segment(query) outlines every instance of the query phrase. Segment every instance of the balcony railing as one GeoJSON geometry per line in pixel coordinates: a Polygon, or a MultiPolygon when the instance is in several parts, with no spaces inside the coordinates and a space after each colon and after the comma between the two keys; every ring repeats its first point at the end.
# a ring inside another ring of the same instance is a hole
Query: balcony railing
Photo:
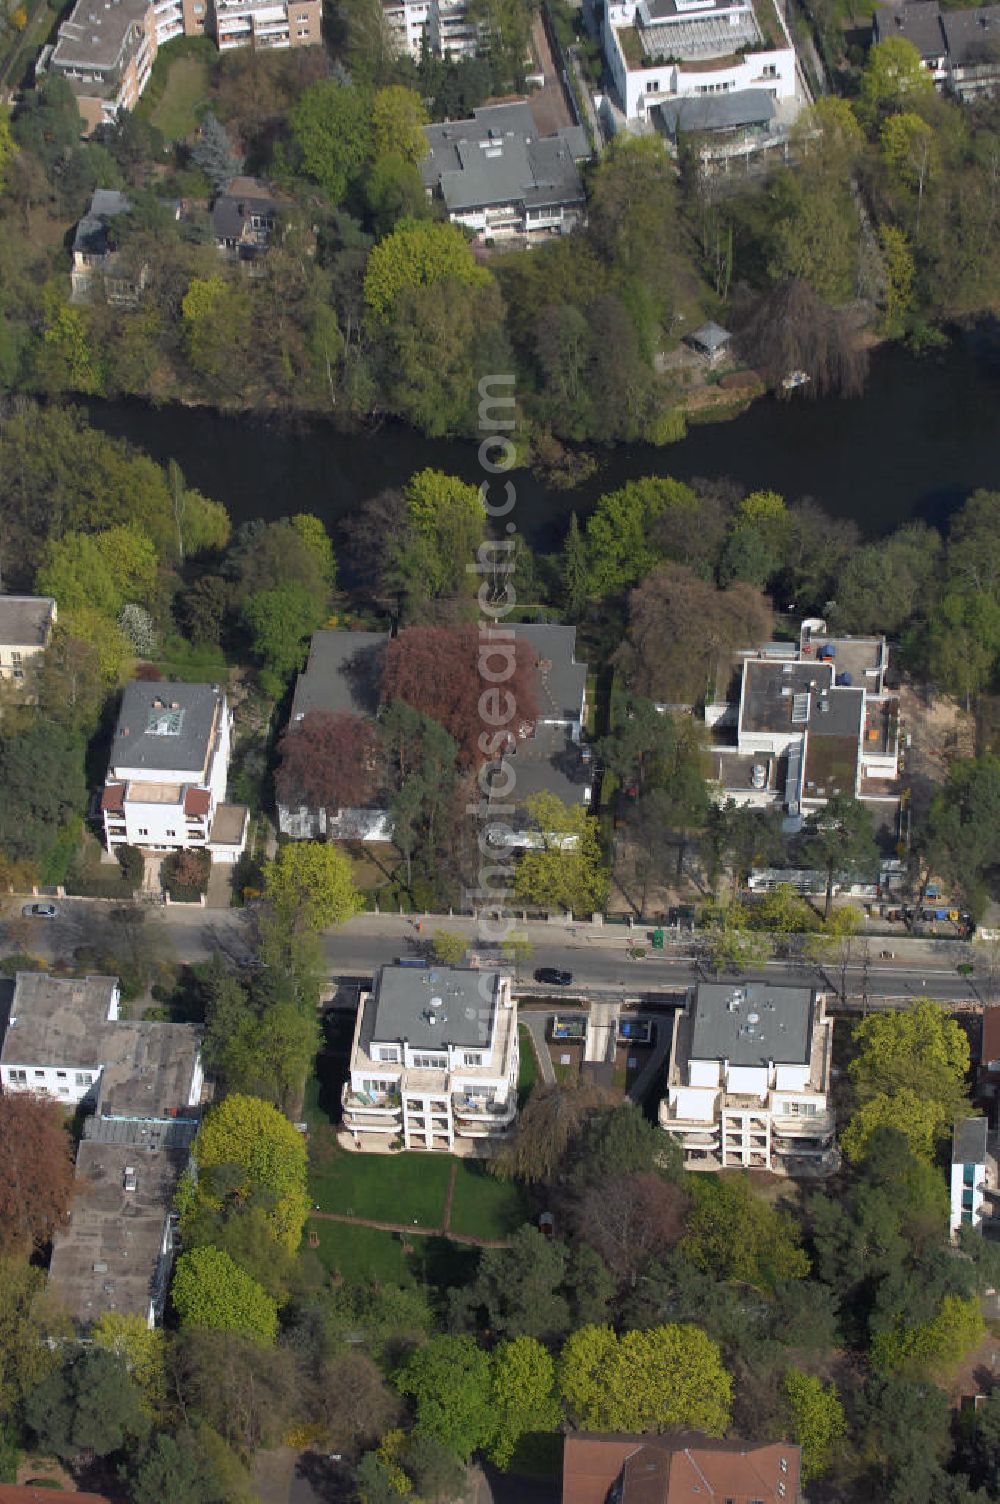
{"type": "Polygon", "coordinates": [[[516,1114],[516,1101],[508,1100],[503,1102],[456,1093],[452,1097],[452,1109],[457,1118],[467,1119],[481,1123],[486,1126],[502,1127],[512,1122],[516,1114]]]}

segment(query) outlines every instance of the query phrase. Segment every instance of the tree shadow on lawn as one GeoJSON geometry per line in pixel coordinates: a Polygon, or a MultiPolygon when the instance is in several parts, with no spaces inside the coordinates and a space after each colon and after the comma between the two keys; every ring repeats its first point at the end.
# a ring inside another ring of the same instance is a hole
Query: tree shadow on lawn
{"type": "Polygon", "coordinates": [[[477,1249],[456,1244],[441,1236],[412,1238],[412,1252],[407,1255],[407,1263],[417,1280],[429,1287],[433,1298],[444,1299],[447,1289],[470,1283],[475,1277],[480,1255],[477,1249]]]}

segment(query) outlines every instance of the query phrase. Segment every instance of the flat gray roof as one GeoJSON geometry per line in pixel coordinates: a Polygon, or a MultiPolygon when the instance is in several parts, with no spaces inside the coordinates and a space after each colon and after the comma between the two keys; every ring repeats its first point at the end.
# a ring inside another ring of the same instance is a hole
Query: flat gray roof
{"type": "Polygon", "coordinates": [[[219,708],[224,697],[219,685],[134,680],[125,687],[109,761],[110,769],[131,768],[166,771],[174,769],[200,775],[206,767],[219,708]]]}
{"type": "MultiPolygon", "coordinates": [[[[111,69],[124,54],[130,42],[137,38],[148,9],[147,0],[78,0],[69,17],[59,28],[58,38],[50,64],[60,70],[76,66],[101,71],[111,69]]],[[[92,87],[96,93],[102,86],[99,82],[92,87]]]]}
{"type": "Polygon", "coordinates": [[[796,696],[811,693],[812,699],[819,690],[833,686],[834,670],[831,664],[810,662],[802,663],[750,658],[745,660],[741,729],[748,732],[786,731],[796,725],[803,730],[807,722],[793,722],[792,714],[796,696]]]}
{"type": "Polygon", "coordinates": [[[296,684],[290,720],[291,725],[311,711],[346,712],[374,718],[379,705],[379,682],[383,649],[390,639],[389,632],[353,632],[323,628],[313,634],[308,661],[296,684]]]}
{"type": "Polygon", "coordinates": [[[483,1049],[490,1045],[499,979],[499,971],[439,966],[423,968],[383,966],[365,1010],[364,1041],[400,1042],[405,1040],[411,1047],[444,1049],[449,1046],[483,1049]],[[432,999],[438,1000],[433,1011],[430,1005],[432,999]]]}
{"type": "Polygon", "coordinates": [[[692,1031],[689,1058],[728,1061],[730,1065],[753,1067],[767,1066],[769,1062],[784,1064],[807,1064],[810,1059],[815,992],[808,988],[774,986],[767,982],[735,982],[731,983],[702,983],[697,986],[692,1017],[692,1031]]]}
{"type": "Polygon", "coordinates": [[[985,1164],[987,1156],[987,1119],[983,1117],[969,1117],[955,1122],[952,1151],[952,1164],[985,1164]]]}
{"type": "Polygon", "coordinates": [[[0,594],[0,643],[12,647],[44,647],[47,643],[56,606],[54,598],[0,594]]]}
{"type": "Polygon", "coordinates": [[[146,1317],[151,1299],[158,1307],[164,1298],[168,1270],[160,1252],[164,1230],[178,1180],[188,1161],[188,1149],[143,1150],[129,1145],[82,1140],[78,1150],[74,1199],[68,1224],[55,1232],[49,1272],[49,1289],[80,1325],[91,1325],[106,1310],[146,1317]],[[124,1190],[124,1169],[135,1169],[136,1190],[124,1190]]]}
{"type": "Polygon", "coordinates": [[[517,203],[536,208],[565,203],[583,204],[585,196],[576,163],[590,155],[582,127],[564,128],[554,135],[540,137],[527,101],[482,107],[469,119],[424,127],[429,150],[419,167],[425,187],[439,190],[450,213],[458,213],[500,204],[517,203]]]}

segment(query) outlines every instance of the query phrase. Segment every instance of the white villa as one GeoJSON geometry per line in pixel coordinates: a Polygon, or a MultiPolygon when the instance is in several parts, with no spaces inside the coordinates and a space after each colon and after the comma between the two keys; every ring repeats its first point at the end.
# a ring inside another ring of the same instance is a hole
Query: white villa
{"type": "Polygon", "coordinates": [[[248,824],[247,806],[225,804],[233,717],[219,685],[134,681],[125,687],[101,804],[108,850],[126,844],[164,853],[181,849],[208,849],[214,861],[232,865],[245,847],[248,824]]]}
{"type": "Polygon", "coordinates": [[[719,800],[763,809],[778,804],[793,825],[821,807],[835,794],[853,795],[868,805],[877,824],[893,820],[899,811],[899,698],[886,687],[889,650],[883,637],[839,637],[827,634],[824,622],[811,618],[802,624],[799,643],[768,643],[759,649],[743,651],[724,667],[714,698],[705,707],[705,720],[712,733],[712,770],[719,800]]]}
{"type": "Polygon", "coordinates": [[[489,1155],[512,1125],[517,1112],[518,1050],[517,1009],[509,978],[498,971],[438,966],[386,965],[378,972],[373,991],[361,997],[352,1047],[349,1078],[342,1093],[344,1139],[360,1149],[381,1152],[393,1147],[482,1156],[489,1155]]]}
{"type": "Polygon", "coordinates": [[[656,111],[681,99],[698,99],[756,91],[771,101],[793,100],[796,95],[796,60],[793,46],[775,0],[684,0],[604,0],[601,28],[604,52],[626,122],[657,125],[656,111]]]}
{"type": "Polygon", "coordinates": [[[760,1169],[790,1175],[822,1175],[834,1172],[839,1162],[833,1112],[828,1100],[832,1051],[832,1023],[826,1018],[823,994],[803,988],[774,986],[766,982],[698,984],[690,990],[685,1009],[675,1015],[666,1094],[659,1107],[659,1126],[682,1144],[686,1169],[715,1171],[727,1168],[760,1169]]]}

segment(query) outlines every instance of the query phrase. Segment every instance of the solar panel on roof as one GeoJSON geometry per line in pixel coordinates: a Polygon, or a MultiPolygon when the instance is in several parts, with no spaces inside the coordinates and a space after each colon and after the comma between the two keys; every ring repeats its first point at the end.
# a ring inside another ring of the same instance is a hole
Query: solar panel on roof
{"type": "Polygon", "coordinates": [[[792,724],[803,724],[808,722],[809,712],[810,696],[808,692],[801,692],[793,695],[791,718],[792,724]]]}

